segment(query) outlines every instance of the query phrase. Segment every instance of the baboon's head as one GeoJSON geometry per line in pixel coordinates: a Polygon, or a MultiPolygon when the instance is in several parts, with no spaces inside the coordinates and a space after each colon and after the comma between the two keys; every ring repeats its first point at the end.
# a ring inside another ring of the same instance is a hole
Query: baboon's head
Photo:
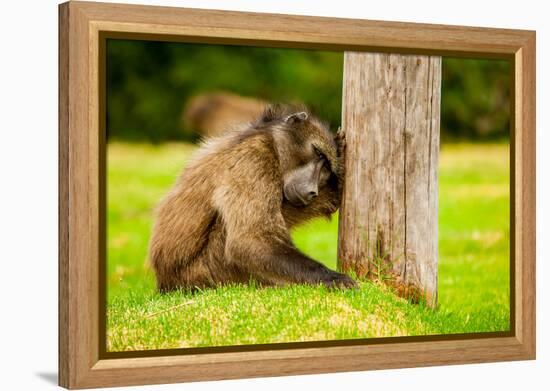
{"type": "Polygon", "coordinates": [[[262,118],[262,123],[273,125],[273,135],[278,156],[283,180],[283,192],[286,200],[296,206],[306,206],[313,201],[324,186],[335,184],[335,174],[338,170],[337,147],[333,136],[328,129],[327,125],[318,120],[302,107],[282,106],[272,106],[266,110],[262,118]]]}

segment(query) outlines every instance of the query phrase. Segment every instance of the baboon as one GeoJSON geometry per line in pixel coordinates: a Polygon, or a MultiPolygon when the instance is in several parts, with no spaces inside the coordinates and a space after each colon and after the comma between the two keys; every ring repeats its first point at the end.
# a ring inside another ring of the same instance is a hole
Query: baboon
{"type": "Polygon", "coordinates": [[[227,283],[247,283],[253,280],[264,286],[278,286],[292,283],[317,284],[338,288],[354,287],[357,283],[348,276],[331,270],[299,251],[292,242],[289,231],[295,225],[318,216],[329,216],[337,210],[340,204],[343,175],[343,131],[334,138],[326,126],[306,111],[283,105],[275,105],[266,109],[259,119],[244,130],[231,132],[205,142],[184,170],[173,188],[158,206],[149,249],[149,259],[155,271],[158,290],[164,292],[178,289],[195,290],[227,283]]]}
{"type": "Polygon", "coordinates": [[[209,137],[218,136],[225,132],[230,128],[249,123],[254,120],[260,115],[267,104],[268,103],[257,98],[245,97],[226,92],[215,92],[197,95],[191,98],[187,103],[182,116],[182,120],[185,127],[194,131],[203,136],[209,137]]]}

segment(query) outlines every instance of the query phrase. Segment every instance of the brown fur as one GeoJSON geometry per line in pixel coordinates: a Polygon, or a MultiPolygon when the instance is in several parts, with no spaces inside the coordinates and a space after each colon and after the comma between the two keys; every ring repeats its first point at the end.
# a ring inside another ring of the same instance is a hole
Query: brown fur
{"type": "Polygon", "coordinates": [[[341,161],[336,144],[324,125],[310,115],[307,120],[285,121],[294,109],[278,106],[267,110],[259,120],[244,131],[235,132],[207,141],[182,173],[174,187],[159,205],[150,243],[150,261],[156,273],[158,289],[163,291],[209,287],[225,283],[246,283],[253,279],[265,285],[281,285],[291,283],[320,283],[330,286],[353,286],[354,282],[347,276],[330,270],[298,251],[292,243],[289,231],[291,227],[314,217],[328,216],[337,210],[340,202],[342,174],[341,161]],[[285,198],[282,190],[285,173],[312,157],[311,141],[326,154],[332,173],[331,178],[309,205],[302,207],[293,206],[285,198]]]}

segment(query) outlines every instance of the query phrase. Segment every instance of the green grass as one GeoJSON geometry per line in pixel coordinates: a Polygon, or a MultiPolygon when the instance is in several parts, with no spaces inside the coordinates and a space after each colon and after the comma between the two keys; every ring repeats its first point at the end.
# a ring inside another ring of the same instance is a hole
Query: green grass
{"type": "MultiPolygon", "coordinates": [[[[206,290],[193,295],[180,292],[164,295],[155,293],[154,273],[146,265],[147,244],[150,232],[152,211],[156,202],[169,189],[194,147],[188,144],[167,144],[159,146],[115,143],[108,146],[108,238],[107,272],[108,298],[107,318],[108,350],[116,351],[340,339],[496,331],[509,330],[509,171],[508,146],[503,144],[487,145],[460,144],[443,146],[440,164],[439,243],[439,306],[436,312],[421,305],[415,305],[395,296],[390,289],[372,282],[362,282],[358,290],[328,291],[322,287],[292,286],[281,288],[259,288],[255,286],[228,286],[206,290]]],[[[329,221],[320,218],[292,232],[297,246],[308,254],[332,268],[336,268],[337,215],[329,221]]]]}

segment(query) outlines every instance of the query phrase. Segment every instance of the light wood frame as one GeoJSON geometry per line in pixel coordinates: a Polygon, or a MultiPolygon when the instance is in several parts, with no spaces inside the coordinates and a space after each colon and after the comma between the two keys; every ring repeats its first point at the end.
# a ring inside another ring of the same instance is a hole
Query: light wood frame
{"type": "Polygon", "coordinates": [[[81,388],[316,373],[528,359],[535,359],[535,32],[531,31],[450,26],[220,11],[82,2],[71,2],[59,6],[59,328],[59,384],[68,388],[81,388]],[[106,358],[102,352],[100,331],[104,317],[99,313],[106,296],[99,283],[104,267],[99,261],[104,255],[104,229],[100,211],[104,210],[104,185],[102,175],[105,163],[102,115],[105,109],[99,67],[105,35],[171,41],[252,44],[259,46],[309,48],[445,55],[509,59],[513,65],[512,89],[511,178],[511,332],[505,335],[460,336],[446,339],[389,339],[379,343],[321,347],[309,346],[258,350],[144,357],[106,358]]]}

